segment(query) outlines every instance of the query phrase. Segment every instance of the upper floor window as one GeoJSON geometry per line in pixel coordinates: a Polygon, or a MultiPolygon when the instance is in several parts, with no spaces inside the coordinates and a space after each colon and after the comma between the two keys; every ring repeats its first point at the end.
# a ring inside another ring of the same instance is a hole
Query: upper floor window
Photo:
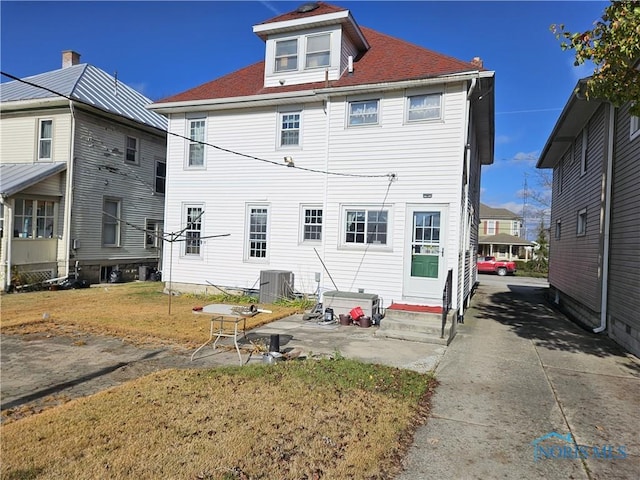
{"type": "Polygon", "coordinates": [[[53,120],[47,119],[49,120],[40,120],[39,123],[38,156],[38,160],[52,160],[52,128],[53,120]]]}
{"type": "Polygon", "coordinates": [[[156,160],[155,169],[155,193],[162,194],[164,195],[166,190],[166,161],[156,160]]]}
{"type": "Polygon", "coordinates": [[[587,222],[587,209],[585,208],[579,211],[578,210],[577,219],[577,230],[576,232],[577,236],[581,236],[586,234],[587,222]]]}
{"type": "Polygon", "coordinates": [[[108,247],[118,247],[120,242],[120,220],[121,202],[119,199],[109,198],[104,198],[103,203],[103,219],[102,242],[103,246],[108,247]]]}
{"type": "Polygon", "coordinates": [[[330,65],[330,42],[331,34],[324,34],[322,35],[316,35],[307,37],[306,60],[305,68],[310,69],[308,68],[326,67],[330,65]]]}
{"type": "Polygon", "coordinates": [[[587,172],[587,155],[588,137],[587,130],[585,127],[582,131],[582,135],[581,158],[581,166],[580,170],[582,176],[587,172]]]}
{"type": "Polygon", "coordinates": [[[348,125],[350,126],[369,125],[378,124],[379,112],[379,100],[370,100],[366,101],[354,101],[349,103],[349,112],[348,125]]]}
{"type": "Polygon", "coordinates": [[[388,210],[346,209],[346,216],[344,244],[374,244],[387,245],[388,216],[388,210]]]}
{"type": "Polygon", "coordinates": [[[640,117],[636,116],[631,116],[630,119],[630,139],[633,140],[636,138],[640,137],[640,117]]]}
{"type": "Polygon", "coordinates": [[[442,95],[438,93],[436,94],[432,94],[412,96],[407,98],[407,121],[411,122],[429,120],[441,119],[441,103],[442,95]]]}
{"type": "Polygon", "coordinates": [[[302,242],[313,241],[320,241],[322,238],[322,228],[323,210],[319,207],[303,207],[303,235],[302,242]]]}
{"type": "Polygon", "coordinates": [[[291,39],[287,40],[276,41],[275,64],[274,72],[279,72],[297,70],[298,66],[298,39],[291,39]]]}
{"type": "Polygon", "coordinates": [[[301,112],[284,112],[280,114],[280,146],[298,146],[300,143],[300,122],[301,112]]]}
{"type": "Polygon", "coordinates": [[[203,221],[202,217],[204,213],[202,206],[186,206],[185,215],[186,213],[185,242],[185,255],[199,256],[201,253],[201,239],[203,227],[203,221]]]}
{"type": "Polygon", "coordinates": [[[555,239],[558,240],[561,238],[561,228],[562,224],[560,219],[556,222],[555,229],[555,239]]]}
{"type": "Polygon", "coordinates": [[[52,201],[27,199],[15,199],[14,226],[14,236],[22,238],[53,238],[55,229],[55,209],[56,203],[52,201]]]}
{"type": "Polygon", "coordinates": [[[188,167],[200,167],[204,166],[204,151],[205,129],[205,119],[190,119],[188,122],[188,136],[190,140],[188,146],[188,167]]]}
{"type": "Polygon", "coordinates": [[[511,230],[511,235],[519,237],[520,235],[520,225],[521,227],[520,221],[512,221],[511,230]]]}
{"type": "Polygon", "coordinates": [[[487,229],[486,231],[487,235],[495,235],[496,233],[496,221],[494,220],[488,220],[486,226],[487,224],[487,229]]]}
{"type": "Polygon", "coordinates": [[[138,139],[134,137],[127,136],[126,138],[125,161],[132,163],[138,163],[138,139]]]}

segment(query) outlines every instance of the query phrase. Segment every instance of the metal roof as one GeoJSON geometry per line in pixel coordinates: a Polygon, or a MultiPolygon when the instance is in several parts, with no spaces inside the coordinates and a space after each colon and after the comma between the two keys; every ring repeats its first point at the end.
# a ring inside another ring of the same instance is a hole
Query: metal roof
{"type": "MultiPolygon", "coordinates": [[[[97,108],[166,131],[168,124],[167,119],[163,116],[146,108],[152,101],[143,95],[97,67],[87,64],[80,64],[28,77],[22,80],[41,86],[59,93],[63,96],[88,104],[97,108]]],[[[0,102],[7,102],[51,98],[56,98],[55,93],[15,80],[0,84],[0,102]]]]}
{"type": "Polygon", "coordinates": [[[53,175],[65,170],[67,165],[66,162],[54,162],[50,163],[6,163],[0,164],[0,195],[4,198],[9,197],[53,175]]]}

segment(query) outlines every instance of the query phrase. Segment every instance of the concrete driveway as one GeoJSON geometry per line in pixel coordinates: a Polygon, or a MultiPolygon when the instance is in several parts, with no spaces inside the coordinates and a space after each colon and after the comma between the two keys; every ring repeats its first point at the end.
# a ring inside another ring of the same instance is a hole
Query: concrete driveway
{"type": "Polygon", "coordinates": [[[448,348],[436,370],[440,384],[434,396],[432,414],[427,423],[417,433],[400,480],[421,480],[429,478],[474,479],[539,479],[543,478],[640,479],[640,407],[640,362],[606,337],[584,331],[548,306],[542,296],[547,283],[539,280],[480,275],[481,284],[454,341],[448,348]]]}

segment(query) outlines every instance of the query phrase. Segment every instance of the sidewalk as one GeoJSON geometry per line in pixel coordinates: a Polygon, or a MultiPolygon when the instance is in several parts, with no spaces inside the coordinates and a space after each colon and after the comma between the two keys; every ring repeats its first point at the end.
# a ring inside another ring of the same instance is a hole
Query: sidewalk
{"type": "Polygon", "coordinates": [[[545,305],[540,288],[509,285],[510,293],[506,287],[480,285],[455,339],[447,349],[435,372],[440,383],[434,395],[432,413],[427,423],[416,432],[413,445],[405,462],[406,468],[397,480],[452,479],[553,479],[557,478],[612,479],[636,479],[640,477],[640,363],[637,358],[627,354],[605,336],[584,331],[545,305]],[[565,457],[576,451],[576,445],[556,438],[540,441],[539,459],[535,462],[536,447],[531,442],[552,432],[565,436],[570,433],[587,458],[545,458],[545,453],[565,457]],[[625,459],[614,459],[620,448],[627,454],[625,459]],[[610,445],[612,450],[601,450],[610,445]]]}

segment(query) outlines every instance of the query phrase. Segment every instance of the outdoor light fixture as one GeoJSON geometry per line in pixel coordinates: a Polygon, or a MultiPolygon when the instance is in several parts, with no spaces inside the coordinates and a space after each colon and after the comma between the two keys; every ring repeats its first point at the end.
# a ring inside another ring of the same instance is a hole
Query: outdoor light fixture
{"type": "Polygon", "coordinates": [[[294,164],[293,158],[290,156],[286,156],[285,155],[284,160],[288,167],[292,167],[296,166],[294,164]]]}

